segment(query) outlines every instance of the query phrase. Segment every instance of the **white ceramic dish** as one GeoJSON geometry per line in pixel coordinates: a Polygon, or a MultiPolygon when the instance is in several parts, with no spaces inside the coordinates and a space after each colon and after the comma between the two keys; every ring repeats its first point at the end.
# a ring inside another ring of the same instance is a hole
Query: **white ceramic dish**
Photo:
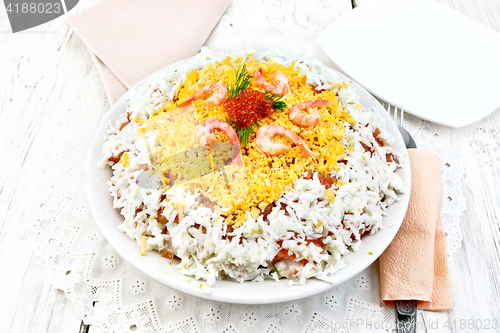
{"type": "Polygon", "coordinates": [[[500,34],[493,30],[433,0],[372,0],[364,3],[341,17],[318,36],[318,42],[335,64],[345,73],[351,77],[376,96],[394,105],[404,105],[405,112],[436,123],[458,128],[471,124],[485,117],[500,107],[500,34]]]}
{"type": "MultiPolygon", "coordinates": [[[[405,215],[410,195],[411,174],[408,159],[404,161],[404,167],[398,171],[403,180],[406,190],[405,194],[400,195],[400,201],[390,206],[388,210],[388,215],[383,222],[384,228],[373,235],[364,237],[358,252],[351,253],[344,257],[347,266],[335,274],[335,283],[333,284],[314,279],[308,280],[305,286],[288,286],[288,280],[273,281],[269,280],[259,283],[246,282],[240,283],[229,280],[217,281],[213,287],[210,295],[206,295],[200,287],[205,282],[180,274],[176,267],[175,260],[172,265],[157,252],[149,252],[144,256],[140,256],[140,249],[136,242],[117,229],[123,219],[119,212],[112,207],[112,198],[108,191],[107,183],[112,174],[110,169],[100,169],[96,167],[102,156],[102,148],[105,140],[106,130],[105,126],[112,120],[116,120],[122,112],[126,111],[128,92],[116,102],[105,116],[97,130],[91,144],[86,163],[85,176],[86,190],[90,208],[95,220],[106,239],[122,258],[153,279],[167,286],[185,293],[203,298],[225,302],[247,304],[261,304],[283,302],[302,298],[324,291],[349,279],[365,269],[379,257],[395,236],[405,215]]],[[[405,152],[405,147],[398,130],[386,112],[374,97],[348,78],[339,74],[350,86],[356,89],[363,105],[379,110],[386,121],[386,128],[397,138],[393,148],[400,152],[405,152]]],[[[178,62],[168,67],[178,66],[178,62]]],[[[147,78],[138,84],[146,82],[147,78]]]]}

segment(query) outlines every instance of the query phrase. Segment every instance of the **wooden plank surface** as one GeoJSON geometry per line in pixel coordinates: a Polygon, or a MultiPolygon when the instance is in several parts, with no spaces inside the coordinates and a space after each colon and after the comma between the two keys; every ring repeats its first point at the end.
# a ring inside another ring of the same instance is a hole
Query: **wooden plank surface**
{"type": "MultiPolygon", "coordinates": [[[[462,217],[461,227],[463,235],[462,248],[454,254],[450,267],[452,290],[455,306],[454,311],[448,313],[447,323],[451,325],[454,332],[481,332],[500,331],[500,328],[493,329],[493,325],[489,325],[490,329],[486,328],[491,321],[500,319],[500,201],[498,184],[500,184],[500,109],[490,116],[472,125],[459,129],[451,129],[453,149],[461,159],[465,172],[464,179],[456,180],[464,183],[462,187],[466,200],[467,208],[462,217]]],[[[500,2],[493,0],[462,1],[458,0],[441,0],[442,3],[500,33],[500,2]]],[[[432,313],[427,313],[428,318],[437,317],[432,313]]]]}
{"type": "MultiPolygon", "coordinates": [[[[71,304],[61,291],[53,289],[48,280],[48,273],[33,256],[33,236],[30,231],[24,200],[32,185],[27,182],[25,176],[36,162],[36,139],[53,116],[57,104],[69,89],[77,89],[77,83],[70,81],[65,73],[72,71],[74,77],[83,76],[94,68],[83,45],[63,23],[61,18],[26,33],[11,35],[5,11],[0,8],[0,120],[0,140],[7,162],[0,163],[0,265],[2,272],[0,287],[0,319],[2,331],[19,333],[30,332],[80,332],[84,329],[71,304]]],[[[455,253],[450,265],[455,310],[444,314],[425,313],[429,323],[439,320],[441,329],[429,328],[429,332],[492,332],[496,330],[479,329],[479,322],[484,326],[486,320],[500,319],[500,172],[500,110],[477,123],[462,129],[451,130],[453,141],[452,149],[461,156],[464,169],[463,188],[468,207],[462,218],[463,247],[455,253]],[[447,323],[456,325],[452,330],[443,325],[447,323]],[[476,322],[471,328],[467,326],[471,320],[476,322]],[[465,321],[466,328],[459,326],[465,321]]],[[[439,0],[445,4],[500,32],[500,2],[496,0],[439,0]]],[[[89,332],[98,333],[98,328],[90,328],[89,332]]]]}
{"type": "Polygon", "coordinates": [[[54,115],[55,107],[66,89],[74,88],[66,74],[72,67],[82,75],[92,65],[90,61],[74,61],[69,54],[75,52],[87,56],[87,51],[78,43],[71,43],[72,33],[64,24],[63,17],[24,33],[11,34],[8,19],[2,3],[0,9],[0,140],[5,157],[0,165],[0,265],[2,273],[0,287],[0,315],[1,331],[14,333],[35,332],[78,332],[81,325],[81,319],[76,315],[71,302],[66,299],[63,292],[52,287],[48,279],[48,272],[34,256],[33,249],[34,238],[30,228],[30,221],[26,209],[26,202],[33,185],[27,182],[27,176],[36,162],[36,140],[54,115]],[[74,50],[78,45],[80,50],[74,50]]]}

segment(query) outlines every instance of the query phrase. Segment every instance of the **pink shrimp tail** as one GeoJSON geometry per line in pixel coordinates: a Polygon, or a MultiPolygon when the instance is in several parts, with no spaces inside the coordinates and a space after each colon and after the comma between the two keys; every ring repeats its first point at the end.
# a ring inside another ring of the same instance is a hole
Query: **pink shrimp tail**
{"type": "Polygon", "coordinates": [[[292,138],[294,142],[300,149],[302,153],[305,158],[310,157],[311,157],[316,160],[318,160],[318,158],[310,149],[298,135],[292,132],[293,134],[293,138],[292,138]]]}
{"type": "MultiPolygon", "coordinates": [[[[240,167],[244,165],[242,157],[241,151],[238,151],[236,157],[234,157],[232,163],[231,164],[235,165],[240,167]]],[[[234,154],[232,155],[234,156],[234,154]]]]}
{"type": "Polygon", "coordinates": [[[188,104],[188,105],[180,107],[179,109],[179,113],[181,114],[185,112],[191,112],[196,111],[195,107],[190,104],[188,104]]]}
{"type": "Polygon", "coordinates": [[[191,104],[195,100],[200,98],[209,93],[213,96],[208,97],[205,102],[210,106],[215,106],[221,104],[227,95],[227,89],[224,83],[219,82],[215,82],[204,86],[199,89],[193,94],[184,101],[183,103],[179,104],[179,107],[182,108],[191,104]]]}
{"type": "Polygon", "coordinates": [[[207,119],[199,124],[196,130],[197,139],[200,145],[207,145],[211,141],[218,141],[217,139],[211,132],[215,130],[219,130],[226,134],[232,144],[233,156],[232,164],[240,166],[244,165],[241,153],[241,144],[237,134],[231,126],[227,122],[217,119],[207,119]]]}
{"type": "Polygon", "coordinates": [[[301,151],[305,158],[310,157],[311,157],[315,160],[316,160],[317,162],[318,158],[308,147],[304,146],[300,146],[301,151]]]}
{"type": "Polygon", "coordinates": [[[186,107],[191,105],[195,98],[192,96],[190,96],[187,100],[180,104],[179,103],[179,108],[183,109],[186,108],[186,107]]]}
{"type": "Polygon", "coordinates": [[[299,104],[302,104],[302,108],[305,108],[323,106],[328,105],[330,102],[330,100],[310,100],[299,104]]]}
{"type": "Polygon", "coordinates": [[[260,86],[269,91],[278,95],[282,96],[286,94],[289,90],[290,81],[287,76],[281,73],[274,72],[273,77],[277,84],[271,84],[265,81],[262,75],[262,68],[257,68],[254,73],[255,79],[260,86]]]}
{"type": "Polygon", "coordinates": [[[307,127],[316,126],[320,121],[320,115],[319,110],[311,114],[306,114],[301,111],[308,108],[315,107],[324,106],[329,104],[331,100],[307,100],[309,101],[302,102],[295,105],[291,108],[289,113],[291,121],[300,126],[309,126],[307,127]]]}

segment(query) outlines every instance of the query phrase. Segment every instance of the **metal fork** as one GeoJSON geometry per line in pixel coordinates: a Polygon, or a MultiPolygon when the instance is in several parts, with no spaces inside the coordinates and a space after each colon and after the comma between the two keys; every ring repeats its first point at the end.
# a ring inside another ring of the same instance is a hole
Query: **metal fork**
{"type": "MultiPolygon", "coordinates": [[[[416,333],[417,311],[417,300],[397,300],[395,305],[397,316],[397,333],[416,333]]],[[[389,114],[393,113],[393,120],[397,126],[404,140],[406,148],[416,148],[415,141],[409,133],[404,127],[403,119],[404,115],[404,110],[402,106],[398,109],[398,107],[387,103],[382,103],[389,113],[389,114]],[[399,115],[399,125],[398,122],[398,113],[399,115]]]]}
{"type": "Polygon", "coordinates": [[[403,106],[399,107],[399,111],[397,106],[391,106],[391,104],[385,103],[384,104],[388,106],[386,108],[390,115],[391,114],[391,110],[393,110],[393,120],[396,124],[401,134],[405,144],[406,148],[417,148],[416,144],[414,140],[407,130],[405,129],[403,121],[404,113],[404,111],[403,106]],[[398,122],[398,113],[399,115],[399,125],[398,122]]]}

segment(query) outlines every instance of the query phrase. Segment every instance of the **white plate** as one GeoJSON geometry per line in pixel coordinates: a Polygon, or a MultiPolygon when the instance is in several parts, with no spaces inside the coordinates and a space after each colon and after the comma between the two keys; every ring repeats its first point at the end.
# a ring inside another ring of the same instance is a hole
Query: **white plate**
{"type": "MultiPolygon", "coordinates": [[[[117,229],[123,220],[117,209],[113,209],[112,198],[108,191],[107,182],[112,174],[110,169],[103,170],[96,167],[102,156],[102,148],[105,140],[106,130],[105,126],[112,120],[116,120],[122,112],[126,111],[128,92],[116,102],[105,116],[97,130],[91,144],[86,163],[85,176],[86,191],[91,211],[97,224],[108,242],[122,257],[138,269],[153,279],[167,286],[185,293],[203,298],[231,303],[256,304],[276,303],[293,300],[313,295],[326,290],[351,278],[362,271],[377,259],[393,239],[405,215],[410,195],[410,179],[411,175],[408,159],[404,161],[404,168],[398,171],[407,190],[405,194],[400,195],[400,201],[390,206],[388,210],[388,217],[383,220],[384,228],[373,235],[364,237],[358,252],[349,254],[343,258],[348,266],[335,274],[335,283],[331,284],[314,279],[309,280],[305,286],[288,286],[288,280],[277,281],[269,280],[259,283],[246,282],[240,283],[228,280],[217,281],[212,288],[212,293],[208,296],[200,289],[200,285],[206,283],[180,274],[174,264],[169,265],[169,261],[156,252],[149,252],[144,256],[140,256],[140,249],[136,242],[117,229]]],[[[398,151],[404,153],[405,147],[397,128],[377,100],[362,88],[343,75],[338,74],[351,86],[357,90],[363,105],[376,108],[383,116],[387,122],[386,127],[397,139],[393,147],[398,151]]],[[[168,67],[173,67],[179,64],[175,64],[168,67]]],[[[143,84],[146,79],[137,85],[143,84]]]]}
{"type": "Polygon", "coordinates": [[[341,17],[318,36],[318,42],[335,64],[345,73],[354,79],[376,96],[395,105],[404,105],[405,112],[436,123],[458,128],[471,124],[485,117],[500,107],[500,34],[461,14],[433,0],[370,0],[341,17]]]}

